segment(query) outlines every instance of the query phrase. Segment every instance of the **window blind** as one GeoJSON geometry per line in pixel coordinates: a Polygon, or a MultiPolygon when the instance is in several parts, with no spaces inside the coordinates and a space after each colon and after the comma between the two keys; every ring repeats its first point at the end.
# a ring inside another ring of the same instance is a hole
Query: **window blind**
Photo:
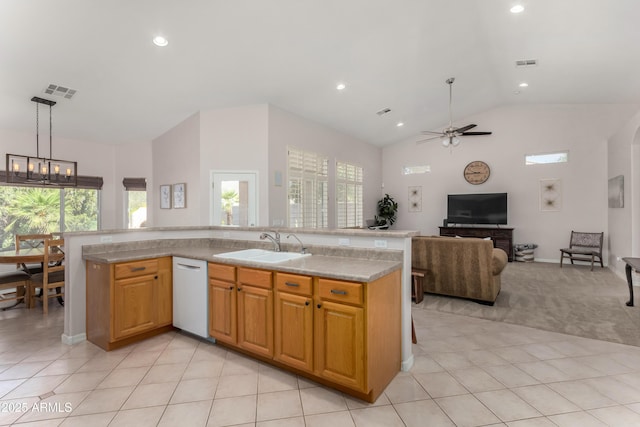
{"type": "Polygon", "coordinates": [[[123,185],[126,191],[146,191],[146,178],[137,178],[125,177],[123,180],[123,185]]]}
{"type": "Polygon", "coordinates": [[[288,152],[288,227],[323,228],[328,227],[328,159],[316,153],[304,151],[290,146],[288,152]]]}
{"type": "Polygon", "coordinates": [[[357,165],[338,161],[336,164],[336,225],[338,228],[363,227],[363,178],[364,172],[362,167],[357,165]]]}

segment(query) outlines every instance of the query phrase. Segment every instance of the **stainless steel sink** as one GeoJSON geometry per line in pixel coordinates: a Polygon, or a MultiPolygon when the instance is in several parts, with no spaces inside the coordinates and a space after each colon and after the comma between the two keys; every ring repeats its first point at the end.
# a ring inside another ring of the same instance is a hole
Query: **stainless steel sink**
{"type": "Polygon", "coordinates": [[[245,249],[247,250],[242,250],[212,255],[215,257],[229,259],[240,260],[273,264],[298,259],[304,257],[311,256],[311,254],[306,254],[290,252],[278,252],[261,249],[245,249]]]}

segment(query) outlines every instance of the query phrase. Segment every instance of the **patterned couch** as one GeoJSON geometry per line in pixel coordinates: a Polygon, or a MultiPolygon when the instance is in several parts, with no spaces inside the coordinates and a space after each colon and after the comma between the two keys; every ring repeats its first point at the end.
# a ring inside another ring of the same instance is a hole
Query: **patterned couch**
{"type": "Polygon", "coordinates": [[[500,275],[507,263],[507,253],[501,249],[494,248],[492,241],[476,238],[433,237],[419,236],[412,239],[412,268],[424,270],[423,288],[424,292],[467,298],[484,304],[493,305],[501,288],[500,275]]]}

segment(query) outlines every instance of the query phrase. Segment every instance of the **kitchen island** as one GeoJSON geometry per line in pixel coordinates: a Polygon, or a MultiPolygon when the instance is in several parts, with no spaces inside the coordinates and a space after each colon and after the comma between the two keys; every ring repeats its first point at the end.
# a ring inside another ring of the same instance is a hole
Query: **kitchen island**
{"type": "MultiPolygon", "coordinates": [[[[401,365],[401,283],[402,251],[335,249],[315,246],[311,248],[313,255],[283,262],[265,264],[259,261],[221,258],[216,255],[230,251],[229,242],[214,239],[148,241],[145,248],[137,241],[135,250],[123,244],[84,246],[87,265],[87,336],[90,341],[108,350],[166,331],[172,325],[166,311],[171,308],[171,291],[168,286],[166,268],[158,268],[172,256],[207,261],[209,266],[208,295],[209,335],[224,345],[263,361],[294,372],[367,401],[374,401],[398,372],[401,365]]],[[[189,310],[193,310],[200,302],[194,301],[189,310]]],[[[173,297],[179,295],[180,289],[174,289],[173,297]]],[[[253,248],[254,243],[242,242],[253,248]]],[[[208,287],[205,280],[199,286],[208,287]]]]}
{"type": "MultiPolygon", "coordinates": [[[[77,232],[65,234],[67,255],[65,324],[62,342],[69,344],[86,340],[86,266],[84,258],[109,262],[165,256],[185,256],[209,261],[213,255],[212,247],[225,251],[250,247],[267,247],[259,238],[260,233],[272,231],[272,227],[186,227],[152,228],[133,230],[112,230],[96,232],[77,232]],[[207,246],[197,246],[187,243],[194,240],[209,239],[207,246]]],[[[384,275],[386,268],[393,264],[392,270],[400,264],[401,288],[401,369],[406,371],[414,364],[411,349],[411,302],[410,297],[411,237],[420,233],[413,231],[329,230],[280,229],[280,233],[295,233],[315,255],[304,260],[298,260],[279,267],[283,273],[321,273],[323,277],[364,282],[375,279],[376,275],[384,275]],[[385,267],[387,261],[392,262],[385,267]]],[[[284,250],[295,251],[300,248],[297,244],[283,244],[284,250]]]]}

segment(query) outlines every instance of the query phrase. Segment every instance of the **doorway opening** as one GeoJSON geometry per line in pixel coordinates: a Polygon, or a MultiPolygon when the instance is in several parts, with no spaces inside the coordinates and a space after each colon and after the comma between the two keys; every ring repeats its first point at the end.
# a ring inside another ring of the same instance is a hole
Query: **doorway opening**
{"type": "Polygon", "coordinates": [[[257,226],[257,172],[213,171],[211,173],[212,202],[211,213],[211,225],[244,226],[257,226]]]}

